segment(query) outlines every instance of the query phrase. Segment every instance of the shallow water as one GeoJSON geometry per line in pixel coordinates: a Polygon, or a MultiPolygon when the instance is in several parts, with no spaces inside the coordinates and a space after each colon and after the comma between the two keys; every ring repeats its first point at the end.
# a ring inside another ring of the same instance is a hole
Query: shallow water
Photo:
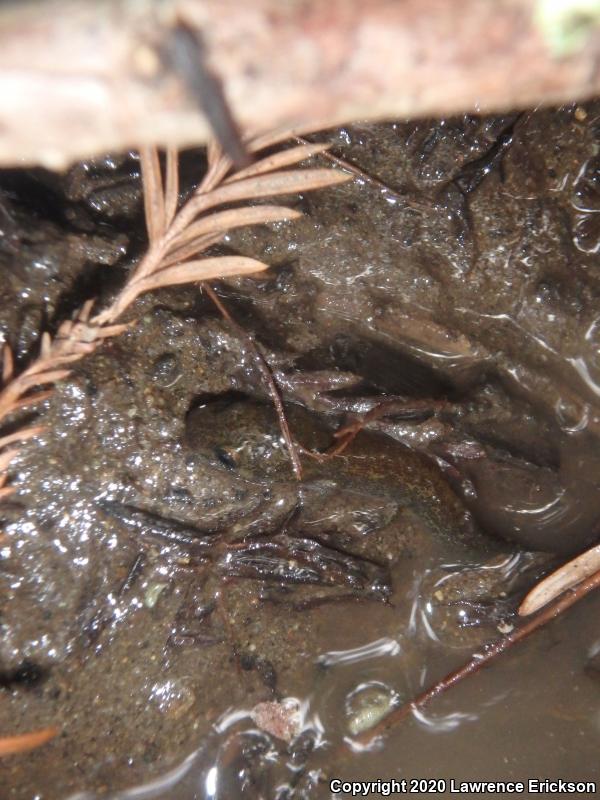
{"type": "MultiPolygon", "coordinates": [[[[436,778],[460,780],[519,781],[554,779],[597,782],[600,778],[597,755],[600,738],[600,711],[597,680],[583,675],[581,665],[600,648],[597,625],[600,602],[595,596],[559,622],[404,722],[366,749],[352,744],[349,698],[368,687],[397,703],[411,697],[467,658],[495,632],[493,624],[473,627],[468,634],[456,624],[473,613],[467,601],[456,607],[441,607],[434,594],[452,577],[465,570],[495,571],[501,584],[531,568],[530,558],[520,555],[496,556],[483,568],[480,560],[450,558],[448,547],[439,546],[424,559],[417,558],[396,571],[393,607],[375,609],[357,605],[329,607],[311,613],[309,623],[316,631],[316,641],[326,645],[293,681],[285,681],[285,692],[299,698],[303,730],[289,746],[257,729],[249,718],[247,706],[224,709],[209,740],[168,773],[128,791],[110,795],[115,798],[190,798],[270,797],[330,798],[329,781],[336,778],[348,781],[436,778]]],[[[98,797],[87,793],[75,797],[98,797]]]]}

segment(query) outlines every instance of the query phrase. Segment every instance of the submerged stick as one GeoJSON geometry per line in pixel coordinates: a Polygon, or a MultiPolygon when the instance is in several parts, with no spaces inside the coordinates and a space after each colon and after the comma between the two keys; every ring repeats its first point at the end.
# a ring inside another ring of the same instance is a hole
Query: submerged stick
{"type": "Polygon", "coordinates": [[[600,586],[600,570],[573,588],[569,589],[565,594],[506,636],[487,645],[482,653],[475,653],[467,663],[450,673],[412,700],[391,713],[376,726],[352,741],[363,746],[368,746],[377,738],[399,723],[413,712],[420,710],[437,697],[443,694],[469,676],[474,674],[513,646],[527,638],[536,631],[563,613],[592,591],[600,586]]]}

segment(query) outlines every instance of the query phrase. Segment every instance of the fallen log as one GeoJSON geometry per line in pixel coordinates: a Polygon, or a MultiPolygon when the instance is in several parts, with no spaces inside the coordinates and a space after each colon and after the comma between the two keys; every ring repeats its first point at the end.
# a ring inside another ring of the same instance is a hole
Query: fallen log
{"type": "Polygon", "coordinates": [[[109,0],[84,3],[79,0],[38,2],[1,4],[0,10],[0,165],[43,164],[56,169],[85,156],[147,144],[184,146],[206,141],[211,126],[201,108],[211,116],[210,101],[194,92],[193,68],[183,69],[177,54],[177,33],[183,25],[196,34],[201,78],[217,81],[240,129],[247,132],[282,127],[305,129],[363,119],[376,120],[477,111],[492,111],[586,99],[600,90],[600,8],[591,0],[290,0],[109,0]]]}

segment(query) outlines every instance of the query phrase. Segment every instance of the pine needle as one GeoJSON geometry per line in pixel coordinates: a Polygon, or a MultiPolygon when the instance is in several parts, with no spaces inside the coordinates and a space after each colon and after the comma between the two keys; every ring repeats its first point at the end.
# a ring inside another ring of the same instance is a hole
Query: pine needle
{"type": "Polygon", "coordinates": [[[3,350],[2,365],[2,384],[4,385],[9,382],[12,378],[14,370],[14,365],[11,348],[5,343],[3,350]]]}
{"type": "Polygon", "coordinates": [[[281,221],[287,221],[299,218],[301,213],[293,209],[282,206],[261,205],[232,209],[214,213],[189,225],[185,233],[178,238],[178,243],[183,244],[205,235],[223,234],[235,228],[247,225],[263,224],[281,221]]]}
{"type": "Polygon", "coordinates": [[[139,293],[169,286],[232,276],[249,274],[266,269],[269,266],[252,258],[232,256],[222,256],[224,257],[207,258],[183,263],[157,271],[139,282],[139,293]]]}
{"type": "Polygon", "coordinates": [[[19,451],[17,448],[13,448],[2,453],[0,455],[0,485],[2,485],[6,478],[6,474],[2,474],[14,458],[15,458],[19,451]]]}
{"type": "MultiPolygon", "coordinates": [[[[181,218],[186,228],[195,217],[219,205],[277,195],[294,194],[326,187],[345,182],[351,179],[349,175],[326,168],[322,169],[288,170],[256,176],[222,185],[207,193],[192,198],[183,210],[187,213],[181,218]]],[[[175,235],[178,236],[183,232],[178,229],[176,218],[173,226],[175,235]]]]}
{"type": "Polygon", "coordinates": [[[31,426],[31,427],[18,430],[18,431],[0,438],[0,448],[1,448],[14,443],[27,440],[37,436],[45,430],[45,426],[31,426]]]}
{"type": "Polygon", "coordinates": [[[180,263],[189,259],[204,251],[221,240],[223,235],[222,233],[216,233],[211,235],[200,236],[191,240],[186,244],[179,246],[167,255],[163,261],[163,267],[165,267],[180,263]]]}
{"type": "Polygon", "coordinates": [[[288,166],[294,165],[315,155],[322,153],[328,149],[330,145],[324,144],[307,144],[281,151],[255,162],[226,180],[226,183],[278,170],[288,166]]]}

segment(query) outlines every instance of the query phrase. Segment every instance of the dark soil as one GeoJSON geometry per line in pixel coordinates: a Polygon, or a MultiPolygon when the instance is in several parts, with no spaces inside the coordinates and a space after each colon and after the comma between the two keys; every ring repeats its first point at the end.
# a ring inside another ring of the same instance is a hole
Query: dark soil
{"type": "MultiPolygon", "coordinates": [[[[328,798],[327,777],[600,778],[597,663],[599,598],[594,595],[528,644],[445,698],[424,719],[408,721],[380,749],[360,754],[342,743],[376,717],[453,668],[482,643],[511,628],[519,599],[545,570],[600,539],[600,103],[515,115],[350,127],[313,136],[366,173],[341,187],[289,200],[305,213],[303,219],[230,235],[221,248],[254,256],[273,265],[261,278],[232,280],[217,287],[231,314],[254,340],[272,369],[285,401],[292,433],[303,448],[325,451],[339,426],[376,409],[348,450],[324,463],[303,455],[304,479],[296,482],[252,344],[226,322],[196,286],[162,291],[137,303],[133,328],[78,365],[41,411],[47,433],[24,447],[14,470],[15,495],[1,505],[5,536],[0,543],[0,736],[57,724],[62,733],[44,748],[0,762],[0,797],[15,800],[118,797],[143,784],[137,798],[328,798]],[[287,744],[256,726],[248,714],[257,703],[299,698],[302,732],[287,744]]],[[[23,366],[35,351],[40,337],[90,296],[106,297],[118,287],[144,247],[137,161],[125,155],[77,164],[65,175],[19,170],[0,173],[0,329],[23,366]]],[[[184,160],[188,182],[202,173],[202,154],[189,153],[184,160]]]]}

